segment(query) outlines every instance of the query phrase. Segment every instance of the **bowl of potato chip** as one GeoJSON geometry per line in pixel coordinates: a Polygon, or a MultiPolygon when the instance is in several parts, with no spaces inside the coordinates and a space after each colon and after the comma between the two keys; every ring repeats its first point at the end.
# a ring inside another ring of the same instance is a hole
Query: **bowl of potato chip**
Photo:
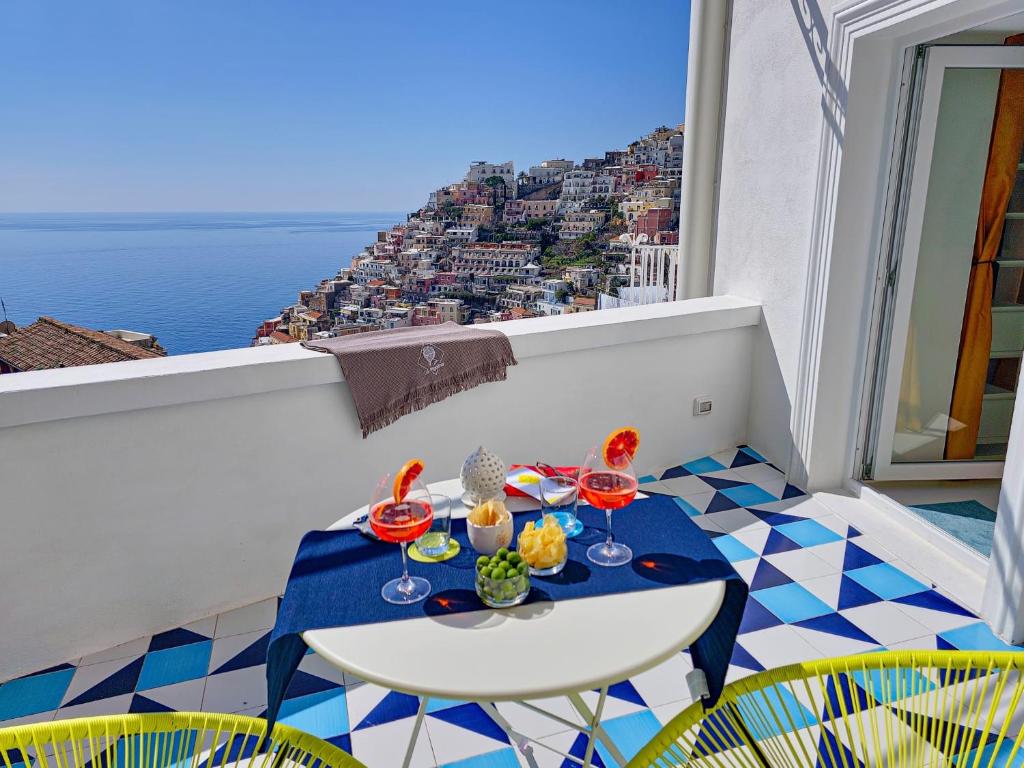
{"type": "Polygon", "coordinates": [[[467,534],[470,542],[476,552],[482,555],[494,555],[500,548],[506,548],[511,544],[513,533],[513,525],[512,516],[502,501],[493,499],[479,504],[471,510],[467,516],[467,534]]]}
{"type": "Polygon", "coordinates": [[[528,565],[530,574],[536,576],[550,576],[561,572],[567,561],[568,555],[566,535],[555,515],[545,515],[541,522],[529,521],[518,536],[517,552],[528,565]]]}

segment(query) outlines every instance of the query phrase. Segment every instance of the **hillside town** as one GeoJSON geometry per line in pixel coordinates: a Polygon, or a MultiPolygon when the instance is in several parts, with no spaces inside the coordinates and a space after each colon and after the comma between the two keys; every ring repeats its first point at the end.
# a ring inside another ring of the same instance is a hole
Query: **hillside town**
{"type": "Polygon", "coordinates": [[[667,299],[671,293],[676,248],[662,248],[658,257],[637,260],[636,246],[677,246],[684,131],[682,126],[662,127],[621,149],[577,163],[564,159],[547,160],[517,174],[512,163],[472,162],[463,179],[431,192],[425,205],[388,231],[383,231],[342,270],[298,295],[296,303],[257,327],[253,345],[287,343],[382,329],[452,322],[470,324],[580,312],[667,299]]]}

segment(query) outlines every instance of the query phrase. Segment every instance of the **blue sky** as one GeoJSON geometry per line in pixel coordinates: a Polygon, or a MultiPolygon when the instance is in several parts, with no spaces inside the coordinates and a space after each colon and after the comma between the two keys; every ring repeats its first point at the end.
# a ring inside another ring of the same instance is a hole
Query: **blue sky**
{"type": "Polygon", "coordinates": [[[649,0],[636,4],[614,0],[518,0],[514,2],[373,0],[4,0],[0,9],[0,211],[252,211],[407,210],[421,205],[430,189],[461,178],[470,160],[515,161],[517,170],[551,157],[581,158],[622,146],[657,126],[683,121],[689,3],[685,0],[649,0]]]}

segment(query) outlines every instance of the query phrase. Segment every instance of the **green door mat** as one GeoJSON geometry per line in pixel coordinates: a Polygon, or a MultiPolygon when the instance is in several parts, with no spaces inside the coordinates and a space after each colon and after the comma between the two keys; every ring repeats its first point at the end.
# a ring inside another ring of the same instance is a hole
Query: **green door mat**
{"type": "Polygon", "coordinates": [[[996,513],[976,500],[967,500],[914,505],[908,508],[934,525],[987,557],[991,555],[991,551],[996,513]]]}

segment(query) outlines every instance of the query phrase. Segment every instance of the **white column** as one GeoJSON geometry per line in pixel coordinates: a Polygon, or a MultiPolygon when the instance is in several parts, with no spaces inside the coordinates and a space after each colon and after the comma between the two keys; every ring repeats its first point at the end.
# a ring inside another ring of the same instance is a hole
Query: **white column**
{"type": "Polygon", "coordinates": [[[1016,399],[1003,474],[992,547],[982,606],[982,614],[995,633],[1009,643],[1024,643],[1024,391],[1016,399]]]}
{"type": "Polygon", "coordinates": [[[686,258],[681,259],[679,279],[679,298],[695,298],[710,295],[710,269],[716,166],[719,153],[721,109],[726,42],[726,31],[731,3],[721,0],[691,0],[685,113],[686,119],[681,190],[680,247],[686,258]]]}

